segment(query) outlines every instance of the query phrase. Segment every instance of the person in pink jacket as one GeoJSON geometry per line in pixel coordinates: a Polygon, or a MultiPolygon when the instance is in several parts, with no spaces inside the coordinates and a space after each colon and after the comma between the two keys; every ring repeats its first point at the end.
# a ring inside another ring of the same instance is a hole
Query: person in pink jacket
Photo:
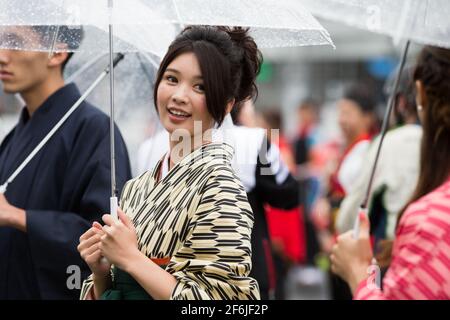
{"type": "Polygon", "coordinates": [[[369,238],[369,223],[364,215],[360,216],[361,222],[360,237],[354,240],[350,231],[339,237],[331,255],[332,271],[348,282],[352,290],[354,299],[450,299],[450,78],[450,50],[427,46],[420,53],[414,74],[417,93],[416,97],[419,115],[423,128],[420,168],[418,183],[411,199],[402,214],[400,215],[393,247],[391,264],[383,280],[381,289],[375,282],[378,277],[372,265],[372,251],[369,238]]]}

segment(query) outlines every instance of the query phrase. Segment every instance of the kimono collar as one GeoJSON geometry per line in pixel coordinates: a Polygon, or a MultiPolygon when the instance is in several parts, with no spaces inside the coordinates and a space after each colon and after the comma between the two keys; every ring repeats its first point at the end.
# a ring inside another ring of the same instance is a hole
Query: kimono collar
{"type": "Polygon", "coordinates": [[[208,144],[203,145],[193,151],[188,155],[181,160],[171,171],[176,167],[188,165],[198,164],[201,160],[208,161],[213,159],[220,160],[227,163],[231,163],[231,161],[234,155],[234,150],[232,146],[226,143],[217,142],[213,142],[208,144]]]}
{"type": "MultiPolygon", "coordinates": [[[[78,99],[80,97],[80,93],[77,87],[74,83],[70,83],[56,91],[46,99],[42,105],[35,111],[31,119],[44,117],[48,117],[48,113],[57,113],[60,117],[67,112],[78,99]]],[[[19,125],[23,125],[27,123],[30,119],[28,111],[26,107],[24,107],[20,116],[19,121],[19,125]]]]}

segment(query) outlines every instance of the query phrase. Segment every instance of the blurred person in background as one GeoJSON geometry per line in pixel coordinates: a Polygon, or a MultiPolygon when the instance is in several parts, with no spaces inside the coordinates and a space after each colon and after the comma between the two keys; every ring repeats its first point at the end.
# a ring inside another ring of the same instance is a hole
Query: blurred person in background
{"type": "MultiPolygon", "coordinates": [[[[344,93],[342,97],[337,103],[338,109],[338,121],[343,137],[343,142],[341,146],[339,155],[333,171],[329,178],[325,197],[319,199],[314,208],[313,213],[313,219],[318,230],[318,235],[322,250],[326,253],[330,252],[335,241],[336,234],[335,225],[336,218],[339,214],[339,207],[346,194],[359,176],[364,163],[365,158],[369,148],[374,122],[375,115],[376,99],[373,91],[371,87],[362,83],[358,83],[350,86],[344,93]]],[[[345,282],[331,274],[332,293],[332,297],[339,300],[342,299],[346,300],[351,299],[351,294],[349,289],[345,282]]]]}
{"type": "MultiPolygon", "coordinates": [[[[287,210],[275,207],[268,204],[264,206],[266,214],[272,247],[274,254],[274,259],[277,276],[277,284],[278,290],[284,298],[284,286],[286,277],[289,270],[293,266],[306,262],[306,250],[305,227],[303,212],[300,206],[300,198],[299,205],[294,208],[287,210]]],[[[280,151],[281,160],[287,165],[291,174],[295,176],[297,168],[291,147],[283,133],[283,129],[281,114],[278,109],[269,109],[261,112],[260,125],[267,131],[267,135],[271,144],[277,146],[280,151]]]]}
{"type": "Polygon", "coordinates": [[[318,131],[320,109],[321,107],[319,103],[311,99],[307,99],[302,101],[298,109],[298,133],[293,143],[295,154],[295,160],[297,165],[303,165],[310,161],[311,157],[311,149],[319,142],[319,129],[318,131]]]}
{"type": "MultiPolygon", "coordinates": [[[[384,259],[385,252],[389,252],[395,235],[395,229],[398,215],[412,195],[418,178],[419,166],[420,142],[422,135],[422,130],[419,124],[415,100],[414,84],[412,79],[413,73],[412,66],[403,70],[400,80],[398,91],[395,97],[395,103],[391,119],[391,128],[385,137],[373,182],[371,195],[368,203],[371,230],[371,234],[374,238],[378,264],[383,268],[388,267],[389,260],[384,259]]],[[[380,138],[378,136],[371,145],[361,173],[341,204],[336,223],[336,228],[339,234],[344,233],[352,229],[356,218],[365,195],[380,138]]],[[[387,81],[385,87],[386,95],[390,95],[393,89],[393,84],[397,71],[395,71],[387,81]]]]}
{"type": "Polygon", "coordinates": [[[373,254],[369,235],[370,223],[365,215],[360,215],[361,225],[359,238],[354,239],[351,231],[341,235],[333,249],[331,257],[333,271],[350,285],[354,299],[368,300],[415,299],[426,300],[439,299],[450,300],[450,142],[450,50],[429,46],[425,46],[419,55],[413,77],[416,89],[416,100],[419,117],[423,130],[421,145],[418,183],[411,198],[399,216],[389,269],[383,279],[382,288],[372,281],[378,276],[366,273],[372,262],[373,254]]]}

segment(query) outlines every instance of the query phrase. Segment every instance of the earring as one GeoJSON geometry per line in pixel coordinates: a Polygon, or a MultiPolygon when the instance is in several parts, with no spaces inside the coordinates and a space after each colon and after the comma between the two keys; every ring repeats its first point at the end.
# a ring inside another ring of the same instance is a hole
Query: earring
{"type": "Polygon", "coordinates": [[[417,111],[420,112],[423,110],[423,106],[421,105],[417,105],[417,111]]]}

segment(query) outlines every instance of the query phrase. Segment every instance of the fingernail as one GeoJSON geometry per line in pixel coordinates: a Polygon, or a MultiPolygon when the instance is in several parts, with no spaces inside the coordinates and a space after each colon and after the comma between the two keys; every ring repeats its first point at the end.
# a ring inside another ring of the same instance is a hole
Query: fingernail
{"type": "Polygon", "coordinates": [[[361,220],[365,220],[366,216],[364,212],[360,211],[362,212],[359,212],[359,219],[361,220]]]}

